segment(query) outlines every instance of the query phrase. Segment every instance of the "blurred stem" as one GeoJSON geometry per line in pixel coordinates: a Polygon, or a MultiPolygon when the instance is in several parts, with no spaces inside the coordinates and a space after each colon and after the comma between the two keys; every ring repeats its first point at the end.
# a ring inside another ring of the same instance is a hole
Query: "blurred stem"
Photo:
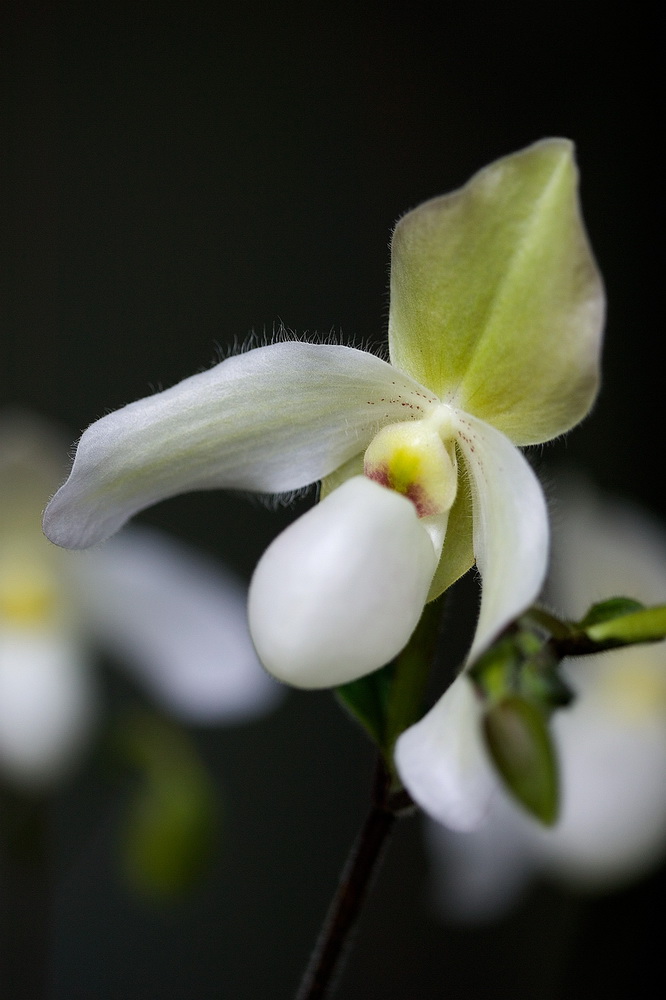
{"type": "Polygon", "coordinates": [[[397,819],[411,812],[413,804],[406,790],[392,791],[392,782],[383,759],[379,757],[373,789],[371,807],[343,871],[340,881],[309,964],[295,1000],[320,1000],[330,995],[347,953],[351,934],[397,819]]]}
{"type": "Polygon", "coordinates": [[[0,792],[0,980],[3,986],[3,995],[14,1000],[40,1000],[46,996],[47,982],[47,961],[50,942],[51,868],[49,846],[50,837],[48,799],[25,796],[13,789],[2,788],[0,792]]]}

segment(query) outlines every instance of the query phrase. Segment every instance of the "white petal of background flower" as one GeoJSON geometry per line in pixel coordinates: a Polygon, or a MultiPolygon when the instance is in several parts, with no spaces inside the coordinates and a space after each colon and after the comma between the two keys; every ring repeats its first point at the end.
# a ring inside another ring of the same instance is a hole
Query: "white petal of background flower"
{"type": "Polygon", "coordinates": [[[403,649],[420,617],[439,555],[426,528],[421,524],[413,504],[404,497],[360,475],[349,480],[287,528],[268,548],[258,564],[250,586],[249,615],[251,632],[263,664],[278,678],[300,687],[330,687],[348,682],[383,666],[403,649]]]}
{"type": "Polygon", "coordinates": [[[600,656],[592,663],[570,661],[568,673],[574,688],[579,687],[581,697],[571,710],[558,714],[554,726],[560,753],[563,795],[561,820],[552,831],[535,830],[546,867],[568,880],[589,888],[622,884],[650,869],[666,852],[666,650],[663,643],[640,649],[622,650],[600,656]]]}
{"type": "Polygon", "coordinates": [[[136,401],[93,423],[80,439],[70,477],[47,506],[43,530],[54,543],[71,548],[84,548],[108,538],[138,511],[158,501],[189,490],[225,487],[263,492],[290,491],[315,482],[363,450],[378,427],[411,414],[419,417],[435,398],[427,390],[374,355],[344,346],[286,342],[259,348],[229,358],[207,371],[186,379],[164,392],[136,401]]]}
{"type": "Polygon", "coordinates": [[[89,628],[102,645],[127,666],[163,706],[181,718],[200,723],[228,722],[262,713],[274,705],[283,691],[259,664],[247,627],[246,591],[238,579],[218,563],[155,530],[132,527],[93,552],[72,556],[77,566],[81,600],[87,612],[89,628]]]}
{"type": "MultiPolygon", "coordinates": [[[[651,868],[666,852],[666,644],[662,642],[609,653],[587,660],[569,660],[566,669],[570,682],[580,696],[572,710],[558,714],[555,720],[562,761],[564,798],[561,823],[549,834],[540,834],[546,861],[563,877],[591,887],[619,884],[651,868]]],[[[579,617],[592,602],[621,594],[653,604],[666,602],[666,532],[648,513],[623,500],[599,495],[584,481],[570,480],[562,490],[563,502],[553,507],[557,536],[549,592],[557,608],[579,617]]]]}
{"type": "Polygon", "coordinates": [[[247,629],[244,588],[219,565],[156,533],[138,529],[107,547],[84,554],[67,554],[50,544],[41,533],[41,510],[58,473],[58,447],[50,426],[28,414],[0,414],[0,770],[20,784],[45,785],[66,778],[84,744],[97,710],[94,645],[106,644],[121,664],[128,664],[163,707],[186,720],[204,723],[226,722],[261,714],[275,705],[281,690],[259,665],[247,629]]]}
{"type": "Polygon", "coordinates": [[[558,493],[562,495],[562,503],[555,494],[552,505],[552,521],[557,543],[553,550],[547,590],[548,597],[564,615],[577,618],[584,614],[591,603],[624,594],[647,604],[664,603],[666,591],[666,533],[663,526],[646,511],[619,497],[601,496],[581,477],[570,476],[565,479],[558,493]]]}
{"type": "Polygon", "coordinates": [[[80,636],[75,637],[56,630],[0,629],[0,770],[16,783],[38,789],[64,778],[78,760],[97,713],[97,699],[87,655],[80,636]]]}
{"type": "Polygon", "coordinates": [[[498,791],[492,798],[487,821],[471,831],[458,831],[431,820],[426,823],[425,834],[431,856],[442,861],[433,865],[431,890],[434,905],[445,917],[460,922],[479,923],[493,920],[508,908],[528,886],[538,863],[538,848],[534,841],[531,823],[527,816],[514,807],[505,795],[498,791]]]}

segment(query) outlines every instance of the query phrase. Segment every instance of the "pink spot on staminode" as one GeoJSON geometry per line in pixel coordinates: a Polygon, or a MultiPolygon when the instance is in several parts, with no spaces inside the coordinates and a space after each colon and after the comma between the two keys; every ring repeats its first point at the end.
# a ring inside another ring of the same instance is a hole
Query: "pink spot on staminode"
{"type": "Polygon", "coordinates": [[[408,488],[405,495],[415,506],[419,517],[424,517],[438,513],[439,511],[438,507],[427,494],[421,485],[416,483],[411,483],[408,488]]]}
{"type": "Polygon", "coordinates": [[[438,505],[434,503],[420,484],[416,483],[410,483],[406,490],[396,490],[386,464],[372,466],[366,466],[364,472],[368,478],[389,489],[394,490],[409,499],[414,505],[419,517],[424,517],[441,512],[438,505]]]}
{"type": "Polygon", "coordinates": [[[372,466],[366,466],[364,472],[367,477],[372,480],[387,488],[391,488],[390,479],[387,464],[372,466]]]}

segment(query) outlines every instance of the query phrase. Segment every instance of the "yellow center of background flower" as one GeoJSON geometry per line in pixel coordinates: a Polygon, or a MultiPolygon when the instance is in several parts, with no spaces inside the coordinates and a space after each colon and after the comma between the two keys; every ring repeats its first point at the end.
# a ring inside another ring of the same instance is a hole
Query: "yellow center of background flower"
{"type": "Polygon", "coordinates": [[[4,625],[19,627],[38,626],[50,620],[54,616],[57,600],[57,594],[49,574],[43,572],[37,567],[8,566],[0,563],[0,622],[4,625]]]}
{"type": "Polygon", "coordinates": [[[622,664],[608,669],[600,684],[600,693],[609,706],[625,720],[641,721],[657,715],[662,717],[666,709],[666,650],[660,649],[664,662],[656,661],[653,647],[651,657],[644,659],[634,651],[632,656],[628,651],[622,651],[622,664]]]}

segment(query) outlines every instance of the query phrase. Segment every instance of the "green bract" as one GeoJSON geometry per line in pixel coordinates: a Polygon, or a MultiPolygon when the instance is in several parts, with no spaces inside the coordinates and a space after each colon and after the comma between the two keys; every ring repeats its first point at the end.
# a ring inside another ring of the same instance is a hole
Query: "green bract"
{"type": "Polygon", "coordinates": [[[488,747],[493,760],[509,790],[529,811],[546,825],[551,825],[556,820],[559,804],[559,794],[556,756],[548,728],[547,718],[536,704],[512,695],[491,707],[485,715],[484,730],[488,747]]]}

